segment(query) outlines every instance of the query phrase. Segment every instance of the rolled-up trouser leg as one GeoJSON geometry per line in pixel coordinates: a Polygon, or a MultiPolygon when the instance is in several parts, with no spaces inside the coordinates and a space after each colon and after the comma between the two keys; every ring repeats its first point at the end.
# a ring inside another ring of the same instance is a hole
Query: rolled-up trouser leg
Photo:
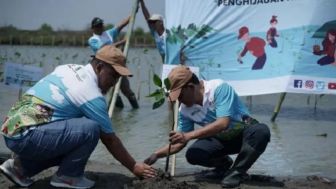
{"type": "Polygon", "coordinates": [[[135,95],[133,91],[131,90],[130,85],[128,78],[124,76],[123,78],[122,76],[121,84],[120,88],[123,94],[126,96],[130,103],[133,108],[135,109],[139,108],[139,106],[135,95]]]}

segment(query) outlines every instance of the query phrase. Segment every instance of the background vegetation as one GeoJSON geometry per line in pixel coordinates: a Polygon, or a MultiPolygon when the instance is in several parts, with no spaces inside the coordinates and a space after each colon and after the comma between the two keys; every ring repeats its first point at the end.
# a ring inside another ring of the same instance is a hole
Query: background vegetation
{"type": "MultiPolygon", "coordinates": [[[[87,41],[92,34],[91,28],[81,31],[60,30],[56,31],[49,25],[45,23],[46,24],[42,24],[40,28],[36,30],[22,30],[15,27],[11,25],[2,27],[0,27],[0,44],[17,45],[31,45],[54,46],[88,46],[87,41]]],[[[139,27],[134,29],[133,34],[131,38],[131,46],[136,46],[140,47],[149,46],[155,46],[154,40],[149,32],[144,32],[143,28],[139,27]]],[[[114,24],[107,24],[106,29],[112,28],[114,24]]],[[[121,33],[120,38],[124,37],[125,33],[121,33]]]]}

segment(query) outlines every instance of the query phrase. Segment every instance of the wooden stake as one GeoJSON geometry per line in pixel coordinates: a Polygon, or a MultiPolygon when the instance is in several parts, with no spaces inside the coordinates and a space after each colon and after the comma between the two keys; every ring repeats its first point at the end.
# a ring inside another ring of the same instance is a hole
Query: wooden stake
{"type": "MultiPolygon", "coordinates": [[[[128,30],[126,36],[126,43],[124,48],[123,53],[127,61],[128,50],[129,48],[131,35],[134,27],[135,17],[136,15],[139,2],[139,0],[134,0],[134,6],[133,4],[132,14],[129,23],[128,30]]],[[[114,89],[111,104],[110,104],[108,113],[110,118],[112,117],[113,111],[114,109],[117,96],[117,95],[119,92],[120,87],[121,83],[121,77],[120,77],[117,83],[114,87],[114,89]]]]}
{"type": "MultiPolygon", "coordinates": [[[[178,122],[178,113],[179,103],[180,102],[176,101],[173,108],[174,108],[174,131],[176,131],[178,122]]],[[[176,154],[173,154],[172,157],[172,163],[171,172],[171,176],[174,176],[175,174],[176,157],[176,154]]]]}
{"type": "Polygon", "coordinates": [[[286,95],[286,93],[281,93],[279,100],[274,110],[272,117],[271,116],[271,121],[274,122],[281,108],[282,103],[286,95]]]}

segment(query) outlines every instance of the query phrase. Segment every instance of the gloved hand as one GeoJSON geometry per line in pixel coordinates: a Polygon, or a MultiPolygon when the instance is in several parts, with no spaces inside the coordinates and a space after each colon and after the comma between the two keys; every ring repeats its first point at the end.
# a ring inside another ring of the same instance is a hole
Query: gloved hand
{"type": "Polygon", "coordinates": [[[155,163],[158,159],[157,154],[154,153],[152,154],[147,158],[144,160],[144,164],[145,163],[149,165],[151,165],[155,163]]]}

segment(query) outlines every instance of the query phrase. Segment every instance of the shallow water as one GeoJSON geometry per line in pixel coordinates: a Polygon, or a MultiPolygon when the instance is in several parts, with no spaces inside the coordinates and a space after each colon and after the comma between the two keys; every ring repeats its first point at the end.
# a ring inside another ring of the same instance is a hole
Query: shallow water
{"type": "MultiPolygon", "coordinates": [[[[269,126],[272,134],[271,140],[265,152],[251,169],[252,172],[280,176],[297,176],[314,174],[336,178],[336,104],[336,96],[328,95],[321,97],[313,95],[297,94],[287,94],[281,110],[275,124],[269,121],[276,103],[279,98],[279,94],[253,96],[251,102],[245,97],[241,97],[251,110],[252,115],[269,126]],[[327,137],[317,136],[326,133],[327,137]],[[315,110],[315,101],[317,105],[315,110]]],[[[139,161],[143,160],[157,148],[165,144],[168,139],[167,134],[171,127],[168,123],[168,114],[167,107],[163,106],[156,110],[151,110],[152,102],[145,96],[155,89],[152,82],[148,82],[153,72],[160,73],[161,68],[160,57],[156,49],[130,49],[128,64],[134,75],[130,80],[132,88],[140,98],[140,109],[133,111],[126,99],[122,96],[125,106],[123,110],[116,109],[112,119],[115,131],[131,154],[139,161]]],[[[39,65],[41,61],[46,74],[50,72],[56,64],[71,63],[87,64],[91,50],[87,48],[52,48],[24,46],[0,46],[1,64],[5,58],[14,62],[39,65]]],[[[11,105],[16,101],[19,89],[11,88],[0,82],[0,121],[2,121],[11,105]]],[[[100,143],[92,155],[90,159],[111,163],[117,162],[107,151],[104,146],[100,143]]],[[[176,172],[188,172],[202,169],[199,167],[190,165],[184,160],[184,150],[177,155],[176,172]]],[[[165,158],[156,162],[155,167],[164,168],[165,158]]],[[[0,144],[0,151],[8,151],[1,139],[0,144]]]]}

